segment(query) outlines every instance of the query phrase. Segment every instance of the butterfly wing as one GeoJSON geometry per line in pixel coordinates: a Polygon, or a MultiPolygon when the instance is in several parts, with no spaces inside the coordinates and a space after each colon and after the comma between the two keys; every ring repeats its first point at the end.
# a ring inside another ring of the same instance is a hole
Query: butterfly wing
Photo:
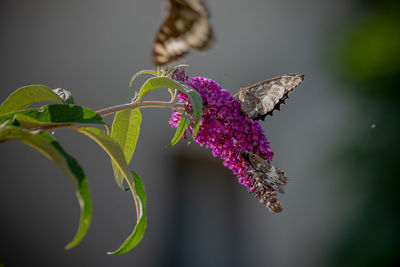
{"type": "Polygon", "coordinates": [[[287,184],[288,180],[283,171],[269,163],[265,160],[259,156],[251,152],[247,152],[248,156],[247,155],[248,161],[254,170],[256,175],[262,179],[269,185],[273,188],[280,193],[284,193],[283,187],[287,184]]]}
{"type": "Polygon", "coordinates": [[[242,152],[241,155],[250,165],[247,171],[253,175],[254,182],[253,185],[257,192],[256,196],[260,199],[260,203],[264,204],[270,211],[276,213],[282,211],[282,208],[276,196],[276,192],[284,193],[284,186],[287,184],[288,180],[283,171],[277,168],[259,156],[253,153],[249,152],[242,152]]]}
{"type": "Polygon", "coordinates": [[[263,81],[249,87],[243,88],[238,92],[238,98],[241,103],[241,107],[244,112],[253,119],[256,120],[262,119],[263,121],[267,115],[272,115],[273,111],[279,110],[281,104],[288,98],[288,94],[303,81],[305,75],[299,74],[286,74],[264,81],[263,81]]]}
{"type": "Polygon", "coordinates": [[[170,6],[169,15],[163,23],[156,36],[153,46],[153,60],[156,66],[162,66],[174,61],[182,57],[188,52],[191,47],[199,50],[203,50],[209,45],[212,38],[212,32],[211,27],[208,21],[208,12],[203,3],[199,0],[169,0],[170,6]]]}

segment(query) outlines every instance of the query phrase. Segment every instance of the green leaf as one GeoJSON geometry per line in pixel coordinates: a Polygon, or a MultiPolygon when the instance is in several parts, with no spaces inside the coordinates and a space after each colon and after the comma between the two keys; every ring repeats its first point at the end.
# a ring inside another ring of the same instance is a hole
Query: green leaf
{"type": "MultiPolygon", "coordinates": [[[[119,249],[111,254],[121,254],[126,252],[133,248],[141,239],[146,226],[146,219],[144,211],[145,200],[143,185],[137,175],[129,169],[120,146],[114,139],[99,129],[94,127],[71,127],[74,129],[86,135],[91,138],[101,146],[105,150],[120,169],[124,176],[133,196],[135,202],[137,215],[137,224],[132,234],[123,244],[120,249],[119,249]],[[137,181],[139,184],[135,185],[137,181]]],[[[118,185],[122,188],[122,181],[117,181],[118,185]]]]}
{"type": "Polygon", "coordinates": [[[130,83],[130,87],[132,87],[133,82],[137,76],[138,77],[140,75],[146,74],[150,74],[156,76],[158,76],[158,72],[153,70],[143,70],[141,71],[140,71],[134,74],[131,79],[130,83]]]}
{"type": "Polygon", "coordinates": [[[195,136],[196,136],[199,129],[201,120],[202,112],[202,99],[200,94],[193,88],[180,81],[176,81],[182,86],[182,92],[186,94],[187,95],[192,106],[194,122],[192,136],[189,142],[192,141],[195,136]]]}
{"type": "Polygon", "coordinates": [[[134,178],[134,186],[140,201],[139,206],[136,207],[139,211],[137,214],[137,223],[132,233],[120,247],[120,248],[113,252],[109,252],[108,254],[117,255],[125,253],[129,251],[135,247],[142,239],[147,226],[147,217],[145,212],[146,204],[146,196],[144,186],[140,178],[136,173],[132,171],[134,178]]]}
{"type": "MultiPolygon", "coordinates": [[[[139,109],[130,109],[117,112],[114,119],[112,127],[111,135],[120,145],[122,149],[127,164],[129,164],[132,158],[136,146],[137,140],[139,136],[142,117],[141,113],[139,109]]],[[[123,180],[123,176],[119,169],[114,161],[112,161],[113,170],[117,181],[123,180]]]]}
{"type": "Polygon", "coordinates": [[[70,243],[66,245],[65,249],[70,249],[78,244],[84,237],[90,225],[92,214],[91,201],[88,183],[83,171],[75,159],[73,158],[65,152],[53,136],[44,131],[35,133],[18,127],[9,126],[0,127],[0,141],[11,140],[17,140],[25,143],[36,149],[58,165],[66,174],[75,188],[78,200],[81,210],[80,224],[76,235],[70,243]]]}
{"type": "MultiPolygon", "coordinates": [[[[120,145],[110,136],[100,129],[95,127],[70,127],[86,135],[91,138],[103,148],[104,150],[111,158],[127,180],[131,180],[133,183],[133,177],[130,169],[126,162],[125,157],[123,153],[120,145]]],[[[119,187],[123,188],[123,180],[116,180],[119,187]]]]}
{"type": "Polygon", "coordinates": [[[196,90],[182,82],[173,80],[167,77],[154,77],[147,80],[143,85],[139,93],[139,97],[142,98],[148,93],[153,90],[161,88],[172,88],[182,92],[186,94],[192,106],[194,122],[193,129],[193,134],[190,142],[196,135],[200,126],[201,117],[202,111],[202,100],[200,94],[196,90]]]}
{"type": "Polygon", "coordinates": [[[54,92],[63,100],[65,104],[74,104],[74,99],[71,92],[65,89],[59,88],[57,88],[52,90],[54,92]]]}
{"type": "MultiPolygon", "coordinates": [[[[172,78],[170,77],[175,70],[179,68],[188,67],[190,66],[186,64],[180,64],[178,65],[177,65],[173,67],[168,71],[165,74],[161,75],[167,77],[172,78]]],[[[175,100],[176,94],[176,90],[174,90],[170,88],[169,89],[171,97],[171,102],[175,100]]]]}
{"type": "Polygon", "coordinates": [[[43,85],[31,85],[20,88],[15,91],[4,101],[0,107],[0,115],[3,114],[20,110],[22,110],[34,103],[41,102],[54,102],[62,104],[64,103],[62,99],[54,92],[48,87],[43,85]]]}
{"type": "Polygon", "coordinates": [[[63,124],[58,124],[38,121],[37,119],[33,118],[32,117],[16,113],[18,114],[15,114],[12,121],[10,121],[13,126],[17,126],[21,127],[25,129],[38,129],[42,128],[42,129],[52,125],[65,125],[63,124]]]}
{"type": "Polygon", "coordinates": [[[189,125],[191,120],[187,115],[183,114],[182,114],[178,127],[177,127],[175,135],[171,142],[167,147],[171,147],[177,143],[182,137],[184,134],[186,129],[189,125]]]}
{"type": "Polygon", "coordinates": [[[153,77],[151,78],[150,78],[145,82],[140,90],[139,95],[140,98],[142,98],[151,91],[156,89],[165,88],[172,88],[177,89],[176,87],[180,88],[182,87],[173,80],[167,77],[153,77]]]}
{"type": "MultiPolygon", "coordinates": [[[[73,105],[64,105],[57,104],[45,106],[39,109],[31,109],[8,113],[4,115],[0,116],[0,123],[1,123],[7,120],[14,120],[15,115],[22,115],[25,117],[29,117],[33,119],[42,124],[42,126],[48,125],[67,124],[106,124],[102,117],[92,110],[84,107],[73,105]]],[[[29,121],[33,123],[33,120],[29,121]]]]}

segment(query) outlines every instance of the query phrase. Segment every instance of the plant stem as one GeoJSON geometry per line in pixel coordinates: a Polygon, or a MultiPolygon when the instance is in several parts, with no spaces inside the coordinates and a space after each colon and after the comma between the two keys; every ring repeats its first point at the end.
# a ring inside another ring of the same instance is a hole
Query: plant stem
{"type": "Polygon", "coordinates": [[[110,115],[119,111],[130,109],[140,108],[149,107],[162,107],[175,109],[180,107],[184,107],[184,103],[174,103],[159,101],[144,101],[142,102],[138,102],[122,104],[110,107],[96,111],[96,113],[102,116],[110,115]]]}

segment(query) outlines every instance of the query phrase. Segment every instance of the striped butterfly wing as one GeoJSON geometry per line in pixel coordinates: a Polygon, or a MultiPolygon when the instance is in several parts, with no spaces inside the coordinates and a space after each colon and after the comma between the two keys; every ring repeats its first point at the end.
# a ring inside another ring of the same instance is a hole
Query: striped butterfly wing
{"type": "Polygon", "coordinates": [[[280,105],[288,98],[288,94],[304,80],[304,75],[300,74],[286,74],[264,81],[263,81],[249,87],[243,88],[238,92],[238,98],[241,104],[241,107],[244,112],[254,120],[264,120],[267,115],[272,115],[273,112],[280,109],[280,105]]]}
{"type": "Polygon", "coordinates": [[[254,173],[262,179],[275,190],[280,193],[284,193],[284,186],[287,184],[288,180],[283,171],[276,167],[271,164],[267,161],[255,154],[250,152],[243,152],[242,155],[247,162],[251,165],[254,173]]]}
{"type": "Polygon", "coordinates": [[[181,58],[192,48],[203,50],[209,45],[212,39],[212,30],[208,20],[209,14],[203,3],[199,0],[169,0],[170,7],[169,10],[169,15],[161,26],[156,36],[153,46],[153,60],[155,65],[160,66],[168,64],[181,58]]]}
{"type": "Polygon", "coordinates": [[[277,213],[282,211],[282,207],[277,198],[276,192],[284,193],[284,186],[288,183],[288,178],[286,177],[284,172],[259,156],[253,153],[249,152],[242,152],[241,155],[250,165],[247,171],[253,175],[254,185],[257,189],[257,195],[260,200],[260,203],[264,204],[271,212],[277,213]]]}

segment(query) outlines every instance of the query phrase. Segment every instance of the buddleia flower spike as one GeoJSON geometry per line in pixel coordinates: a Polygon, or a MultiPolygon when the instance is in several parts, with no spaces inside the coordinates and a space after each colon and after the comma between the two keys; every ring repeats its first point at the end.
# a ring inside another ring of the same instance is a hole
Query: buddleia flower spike
{"type": "MultiPolygon", "coordinates": [[[[280,212],[282,208],[276,197],[276,192],[283,192],[283,186],[286,184],[287,180],[282,171],[270,165],[273,155],[266,137],[262,128],[258,122],[254,120],[242,111],[240,102],[216,82],[206,77],[193,77],[189,80],[181,68],[176,74],[171,76],[181,80],[199,92],[202,98],[203,106],[202,118],[199,131],[194,138],[195,142],[211,150],[213,156],[222,158],[224,166],[228,167],[238,178],[239,183],[247,187],[250,193],[255,193],[260,202],[264,205],[272,212],[280,212]]],[[[179,93],[178,96],[179,102],[185,103],[185,114],[191,114],[191,106],[185,94],[179,93]]],[[[182,114],[177,111],[173,111],[172,116],[169,122],[171,126],[178,127],[182,114]]],[[[190,125],[188,130],[193,131],[190,125]]]]}

